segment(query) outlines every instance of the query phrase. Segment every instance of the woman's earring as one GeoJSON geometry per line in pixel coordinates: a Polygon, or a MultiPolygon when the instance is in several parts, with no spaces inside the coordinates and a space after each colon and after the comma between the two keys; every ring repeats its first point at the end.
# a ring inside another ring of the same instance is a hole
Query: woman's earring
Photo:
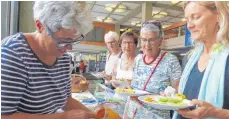
{"type": "Polygon", "coordinates": [[[41,21],[36,20],[36,26],[39,33],[41,33],[42,25],[40,22],[41,21]]]}

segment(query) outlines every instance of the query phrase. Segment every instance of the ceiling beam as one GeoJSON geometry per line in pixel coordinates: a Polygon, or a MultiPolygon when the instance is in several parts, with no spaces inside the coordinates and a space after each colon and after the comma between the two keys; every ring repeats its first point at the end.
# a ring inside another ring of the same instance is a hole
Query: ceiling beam
{"type": "MultiPolygon", "coordinates": [[[[170,5],[159,3],[156,1],[146,1],[148,2],[152,2],[152,6],[155,7],[159,7],[162,8],[160,7],[165,8],[172,6],[170,5]]],[[[183,8],[178,6],[174,6],[169,9],[179,11],[183,12],[183,8]]],[[[141,1],[122,1],[128,3],[140,4],[145,3],[141,1]]]]}
{"type": "Polygon", "coordinates": [[[120,4],[121,6],[122,2],[119,2],[112,10],[102,21],[103,22],[111,15],[115,12],[114,11],[119,7],[120,4]]]}
{"type": "MultiPolygon", "coordinates": [[[[91,12],[103,14],[107,14],[109,13],[97,11],[93,11],[91,12]]],[[[126,16],[125,15],[117,14],[113,13],[112,15],[122,16],[126,16]]]]}
{"type": "MultiPolygon", "coordinates": [[[[152,2],[152,6],[155,7],[163,8],[172,7],[169,9],[178,11],[183,12],[184,11],[182,7],[176,6],[171,7],[171,5],[170,5],[159,3],[156,1],[146,1],[148,2],[152,2]]],[[[121,1],[124,3],[132,3],[142,5],[142,3],[145,3],[141,1],[121,1]]],[[[98,6],[105,7],[104,5],[94,4],[94,5],[98,6]]],[[[94,3],[87,3],[89,4],[93,4],[94,3]]]]}
{"type": "Polygon", "coordinates": [[[142,9],[142,5],[140,5],[135,9],[134,9],[131,11],[125,16],[120,20],[115,23],[118,24],[122,24],[129,20],[130,19],[134,17],[140,13],[141,13],[142,9]]]}
{"type": "Polygon", "coordinates": [[[96,3],[96,1],[93,1],[91,5],[91,12],[93,8],[96,3]]]}
{"type": "MultiPolygon", "coordinates": [[[[173,16],[168,14],[167,16],[169,17],[182,18],[184,17],[180,16],[184,14],[182,14],[178,16],[173,16]]],[[[102,14],[107,15],[107,13],[103,12],[96,11],[92,11],[92,12],[102,14]]],[[[113,12],[112,16],[113,15],[121,16],[122,17],[127,15],[115,14],[113,12]]],[[[135,17],[137,16],[133,17],[134,18],[141,19],[141,17],[135,17]]]]}

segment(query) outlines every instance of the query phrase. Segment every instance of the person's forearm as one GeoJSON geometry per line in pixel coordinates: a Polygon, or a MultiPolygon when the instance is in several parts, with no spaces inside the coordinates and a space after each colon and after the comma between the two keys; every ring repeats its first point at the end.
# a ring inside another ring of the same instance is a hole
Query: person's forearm
{"type": "Polygon", "coordinates": [[[90,110],[78,101],[72,98],[73,97],[68,97],[67,103],[66,104],[64,108],[64,110],[69,111],[67,110],[78,109],[82,109],[86,111],[90,111],[90,110]]]}
{"type": "Polygon", "coordinates": [[[35,114],[21,113],[13,113],[15,114],[7,115],[1,115],[1,119],[63,119],[64,117],[64,113],[49,114],[35,114]]]}
{"type": "Polygon", "coordinates": [[[210,112],[211,115],[209,116],[221,119],[229,119],[229,110],[217,108],[215,108],[211,114],[210,112]]]}

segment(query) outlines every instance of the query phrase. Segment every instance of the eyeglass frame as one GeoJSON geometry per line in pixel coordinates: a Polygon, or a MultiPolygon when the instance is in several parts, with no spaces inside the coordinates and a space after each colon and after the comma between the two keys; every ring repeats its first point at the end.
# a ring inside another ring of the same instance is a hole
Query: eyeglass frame
{"type": "Polygon", "coordinates": [[[111,40],[113,41],[106,42],[104,43],[108,45],[109,44],[113,44],[118,42],[115,40],[111,40]]]}
{"type": "MultiPolygon", "coordinates": [[[[160,38],[157,38],[153,40],[149,40],[149,39],[139,37],[138,39],[142,42],[144,42],[144,44],[148,42],[152,45],[153,44],[160,38]],[[147,40],[145,41],[141,40],[143,39],[147,40]]],[[[151,37],[150,39],[152,39],[151,37]]]]}
{"type": "MultiPolygon", "coordinates": [[[[47,29],[47,33],[50,37],[51,35],[51,37],[55,42],[56,40],[56,46],[60,48],[61,47],[66,47],[70,45],[78,44],[79,43],[83,40],[84,40],[84,35],[81,34],[80,37],[77,37],[79,38],[72,40],[72,38],[70,42],[66,42],[62,41],[56,39],[52,32],[50,28],[45,24],[45,25],[47,29]]],[[[71,39],[69,38],[62,38],[65,39],[71,39]]]]}
{"type": "Polygon", "coordinates": [[[126,45],[126,44],[130,45],[134,45],[136,43],[133,41],[127,41],[129,42],[122,41],[121,44],[126,45]]]}
{"type": "Polygon", "coordinates": [[[160,22],[156,21],[145,21],[147,22],[143,22],[141,27],[142,29],[145,25],[150,24],[157,26],[159,29],[159,33],[158,38],[162,37],[162,27],[160,22]]]}

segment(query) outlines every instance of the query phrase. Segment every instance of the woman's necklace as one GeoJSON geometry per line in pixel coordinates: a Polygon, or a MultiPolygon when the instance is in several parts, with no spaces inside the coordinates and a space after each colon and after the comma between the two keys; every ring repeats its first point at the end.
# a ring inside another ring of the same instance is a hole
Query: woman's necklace
{"type": "Polygon", "coordinates": [[[147,63],[146,60],[146,55],[143,56],[143,61],[146,65],[150,65],[151,64],[156,60],[160,53],[160,50],[158,54],[155,58],[151,59],[153,60],[147,63]]]}
{"type": "Polygon", "coordinates": [[[123,64],[122,62],[121,65],[124,70],[128,70],[131,66],[133,62],[132,60],[128,60],[123,58],[122,60],[123,64]]]}
{"type": "Polygon", "coordinates": [[[152,61],[151,60],[148,64],[146,61],[146,55],[144,55],[143,58],[144,63],[147,65],[148,65],[152,64],[155,60],[157,58],[153,58],[152,61]]]}

